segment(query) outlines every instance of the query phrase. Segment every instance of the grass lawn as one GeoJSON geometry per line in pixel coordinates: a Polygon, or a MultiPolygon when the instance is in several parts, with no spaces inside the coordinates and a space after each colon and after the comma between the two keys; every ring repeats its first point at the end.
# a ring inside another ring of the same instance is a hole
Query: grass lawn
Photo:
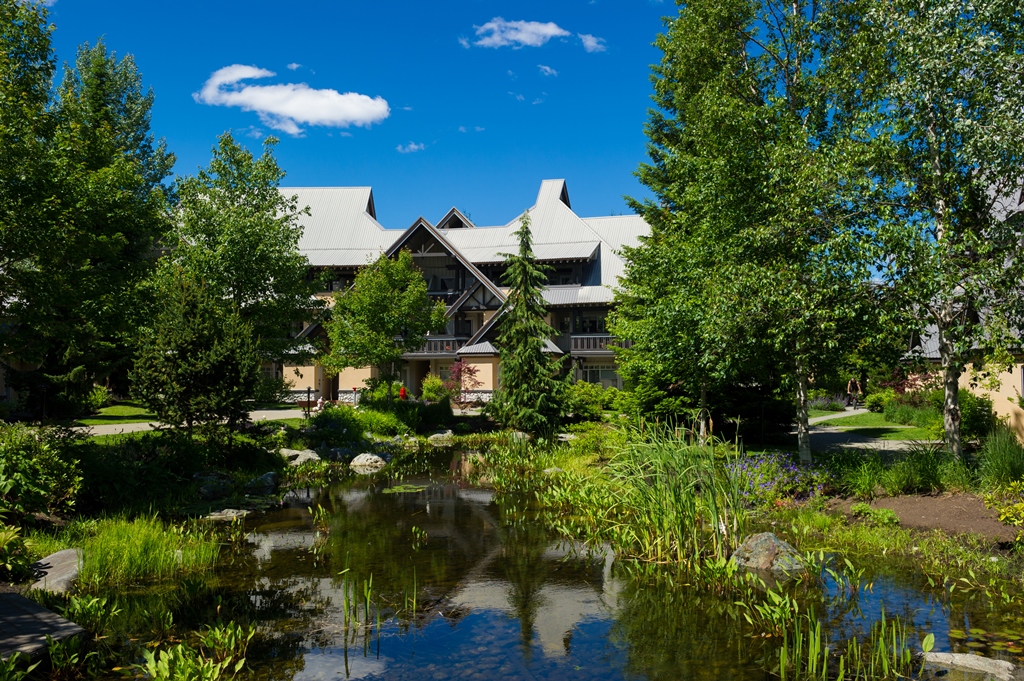
{"type": "Polygon", "coordinates": [[[102,408],[99,413],[77,420],[75,425],[83,425],[87,426],[96,425],[129,423],[148,422],[156,420],[156,415],[150,412],[144,407],[138,403],[129,401],[102,408]]]}
{"type": "Polygon", "coordinates": [[[298,428],[302,426],[307,420],[303,418],[286,418],[284,419],[274,419],[265,421],[265,423],[278,424],[281,426],[288,426],[298,428]]]}
{"type": "Polygon", "coordinates": [[[933,439],[933,434],[930,429],[894,424],[886,420],[882,413],[869,413],[827,420],[814,425],[838,427],[845,431],[868,437],[886,440],[928,440],[933,439]]]}
{"type": "Polygon", "coordinates": [[[815,418],[839,413],[843,413],[841,412],[830,411],[826,410],[810,409],[808,411],[809,418],[815,418]]]}

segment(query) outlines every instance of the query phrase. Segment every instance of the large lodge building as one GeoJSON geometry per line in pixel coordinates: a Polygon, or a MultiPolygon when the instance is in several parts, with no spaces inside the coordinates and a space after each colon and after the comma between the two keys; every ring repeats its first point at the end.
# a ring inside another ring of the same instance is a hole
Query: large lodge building
{"type": "MultiPolygon", "coordinates": [[[[287,195],[297,195],[299,206],[309,206],[311,215],[302,217],[304,231],[299,246],[315,272],[329,272],[327,296],[350,286],[359,268],[386,252],[390,256],[408,249],[425,276],[430,297],[446,303],[448,323],[444,333],[430,336],[423,348],[406,354],[402,380],[411,394],[419,394],[422,380],[429,374],[444,377],[458,358],[476,366],[481,384],[475,398],[485,402],[498,383],[499,358],[496,346],[498,311],[505,299],[503,254],[519,251],[515,236],[522,213],[503,226],[479,227],[454,207],[434,225],[421,217],[403,232],[385,229],[376,219],[373,195],[370,187],[326,187],[322,188],[281,188],[287,195]]],[[[551,352],[570,356],[576,379],[622,388],[605,322],[619,276],[623,274],[622,247],[638,245],[640,236],[650,233],[648,225],[637,215],[582,218],[572,211],[564,180],[544,180],[534,206],[524,212],[530,216],[535,258],[552,267],[544,296],[555,335],[548,347],[551,352]]],[[[349,369],[332,378],[318,366],[284,366],[272,368],[291,383],[296,399],[305,399],[308,390],[313,397],[351,402],[354,389],[361,389],[374,368],[349,369]]],[[[304,336],[324,333],[316,324],[301,331],[304,336]]]]}

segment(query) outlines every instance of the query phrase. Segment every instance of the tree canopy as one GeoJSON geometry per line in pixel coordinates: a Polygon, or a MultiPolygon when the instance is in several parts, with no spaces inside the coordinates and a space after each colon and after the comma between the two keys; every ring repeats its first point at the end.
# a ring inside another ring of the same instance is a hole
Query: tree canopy
{"type": "Polygon", "coordinates": [[[302,230],[299,220],[309,209],[299,207],[295,196],[289,197],[280,191],[280,182],[285,175],[273,156],[274,138],[264,139],[262,155],[257,158],[234,140],[229,132],[219,137],[209,167],[199,170],[195,176],[180,178],[176,186],[179,201],[175,224],[167,241],[172,251],[168,262],[181,267],[232,302],[243,320],[251,326],[259,354],[264,361],[298,360],[296,353],[302,345],[294,339],[293,329],[303,322],[316,320],[323,304],[314,297],[317,285],[309,276],[309,262],[297,249],[302,230]]]}
{"type": "Polygon", "coordinates": [[[381,379],[391,381],[397,378],[399,365],[405,352],[418,349],[424,345],[429,333],[443,331],[446,323],[446,307],[443,302],[432,302],[427,294],[427,286],[421,270],[416,266],[410,251],[402,250],[392,259],[383,254],[374,262],[359,271],[351,288],[336,294],[330,319],[326,325],[330,342],[330,353],[324,360],[324,365],[335,371],[350,367],[377,367],[381,379]]]}

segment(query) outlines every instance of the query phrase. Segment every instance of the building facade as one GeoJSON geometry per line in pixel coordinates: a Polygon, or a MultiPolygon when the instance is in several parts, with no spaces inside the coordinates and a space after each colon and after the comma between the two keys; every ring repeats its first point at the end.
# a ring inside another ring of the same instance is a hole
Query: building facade
{"type": "MultiPolygon", "coordinates": [[[[535,258],[551,268],[545,294],[550,324],[555,332],[548,351],[569,356],[576,379],[621,388],[613,351],[614,341],[605,324],[618,280],[625,270],[621,248],[639,245],[640,237],[650,233],[647,224],[637,215],[582,218],[572,210],[564,180],[544,180],[534,205],[501,226],[478,226],[454,207],[435,224],[421,217],[403,231],[385,229],[377,220],[371,188],[282,188],[282,192],[298,197],[299,206],[308,205],[312,215],[304,217],[300,247],[315,273],[328,273],[329,286],[321,295],[328,296],[351,285],[358,269],[385,253],[391,256],[408,249],[425,277],[430,298],[446,303],[448,323],[444,333],[432,335],[421,349],[406,354],[402,381],[410,392],[418,395],[423,378],[431,374],[444,378],[454,362],[461,359],[476,367],[480,384],[477,399],[485,401],[498,384],[499,358],[495,343],[506,290],[502,287],[505,254],[519,251],[514,235],[524,214],[530,218],[535,258]]],[[[310,396],[347,401],[373,372],[371,368],[349,369],[332,378],[316,365],[279,367],[299,400],[310,396]]],[[[302,334],[322,333],[321,329],[309,327],[302,334]]]]}

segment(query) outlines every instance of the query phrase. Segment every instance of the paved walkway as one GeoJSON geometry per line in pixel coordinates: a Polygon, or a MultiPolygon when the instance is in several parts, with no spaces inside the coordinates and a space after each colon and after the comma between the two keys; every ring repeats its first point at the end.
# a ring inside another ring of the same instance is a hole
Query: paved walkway
{"type": "MultiPolygon", "coordinates": [[[[103,435],[112,435],[152,430],[158,427],[158,423],[138,422],[134,423],[108,424],[75,427],[74,430],[94,436],[103,435]]],[[[250,419],[253,421],[303,418],[305,411],[300,409],[275,409],[271,410],[258,410],[250,413],[250,419]]]]}
{"type": "MultiPolygon", "coordinates": [[[[915,440],[887,440],[868,436],[854,431],[844,430],[842,426],[815,426],[826,421],[868,413],[868,409],[853,409],[845,411],[809,419],[811,444],[812,450],[820,452],[837,448],[859,448],[872,449],[880,451],[899,451],[907,449],[915,444],[915,440]]],[[[904,428],[911,429],[911,426],[886,425],[886,428],[904,428]]]]}
{"type": "Polygon", "coordinates": [[[6,659],[15,653],[20,653],[32,658],[47,647],[46,636],[58,641],[84,632],[80,626],[61,617],[19,594],[5,593],[0,595],[0,659],[6,659]]]}
{"type": "Polygon", "coordinates": [[[809,425],[812,425],[833,419],[854,416],[869,413],[869,410],[865,409],[849,409],[844,412],[838,412],[808,419],[809,425]]]}

